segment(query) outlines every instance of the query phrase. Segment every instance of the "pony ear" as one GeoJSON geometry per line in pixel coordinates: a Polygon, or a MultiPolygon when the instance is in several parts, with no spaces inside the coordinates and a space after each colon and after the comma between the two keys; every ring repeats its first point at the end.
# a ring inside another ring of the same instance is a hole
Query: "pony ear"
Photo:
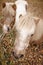
{"type": "Polygon", "coordinates": [[[16,12],[16,5],[14,4],[13,3],[12,7],[16,12]]]}
{"type": "Polygon", "coordinates": [[[6,5],[6,3],[2,3],[2,7],[3,9],[6,5]]]}

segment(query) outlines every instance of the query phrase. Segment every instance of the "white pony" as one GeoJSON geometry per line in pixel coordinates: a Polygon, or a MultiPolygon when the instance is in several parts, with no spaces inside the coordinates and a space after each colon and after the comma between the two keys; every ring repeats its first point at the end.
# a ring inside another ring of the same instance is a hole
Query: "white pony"
{"type": "Polygon", "coordinates": [[[43,19],[41,19],[37,17],[32,16],[31,13],[29,13],[25,16],[21,16],[19,21],[16,27],[17,33],[16,32],[16,37],[14,45],[14,51],[13,49],[14,53],[14,56],[17,58],[21,57],[24,53],[25,55],[25,51],[29,45],[29,43],[33,41],[37,41],[40,40],[43,35],[43,19]],[[33,35],[33,36],[32,37],[32,35],[33,35]],[[31,40],[31,41],[30,42],[30,40],[31,40]]]}
{"type": "Polygon", "coordinates": [[[26,9],[28,5],[27,1],[23,0],[17,0],[16,2],[15,0],[16,10],[16,23],[18,23],[20,15],[21,16],[22,15],[23,16],[27,14],[27,9],[26,9]]]}
{"type": "Polygon", "coordinates": [[[9,31],[10,25],[13,20],[14,22],[15,14],[15,4],[10,2],[8,2],[10,3],[6,2],[2,4],[2,14],[5,19],[3,27],[3,32],[6,33],[9,31]]]}

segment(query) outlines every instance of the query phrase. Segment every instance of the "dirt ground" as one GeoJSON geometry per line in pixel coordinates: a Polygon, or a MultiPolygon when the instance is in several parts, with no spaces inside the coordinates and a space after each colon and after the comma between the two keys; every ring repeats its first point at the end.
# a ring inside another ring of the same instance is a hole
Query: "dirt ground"
{"type": "MultiPolygon", "coordinates": [[[[16,59],[12,54],[12,50],[15,38],[15,30],[10,31],[8,34],[4,35],[2,31],[2,26],[0,24],[0,36],[1,36],[0,39],[0,65],[43,65],[43,42],[39,43],[41,44],[38,43],[38,44],[34,42],[29,44],[31,45],[27,48],[25,56],[19,59],[16,59]],[[2,37],[1,35],[2,34],[2,37]]],[[[27,0],[29,4],[28,9],[28,11],[32,13],[34,16],[39,16],[37,17],[43,18],[43,0],[27,0]]],[[[15,0],[0,0],[0,21],[1,23],[2,13],[1,14],[2,7],[2,3],[7,1],[8,2],[13,2],[15,0]]]]}

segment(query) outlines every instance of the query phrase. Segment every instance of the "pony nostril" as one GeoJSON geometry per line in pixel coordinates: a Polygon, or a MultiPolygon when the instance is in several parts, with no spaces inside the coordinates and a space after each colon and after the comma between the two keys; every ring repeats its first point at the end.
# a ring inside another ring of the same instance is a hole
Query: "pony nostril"
{"type": "Polygon", "coordinates": [[[14,52],[12,52],[13,56],[17,59],[18,59],[18,55],[14,52]]]}
{"type": "Polygon", "coordinates": [[[18,59],[23,57],[23,54],[17,54],[14,52],[12,52],[13,56],[17,59],[18,59]]]}
{"type": "Polygon", "coordinates": [[[4,24],[3,27],[3,31],[4,33],[8,33],[10,29],[10,27],[8,25],[4,24]]]}
{"type": "Polygon", "coordinates": [[[25,55],[21,54],[20,57],[21,58],[25,55]]]}

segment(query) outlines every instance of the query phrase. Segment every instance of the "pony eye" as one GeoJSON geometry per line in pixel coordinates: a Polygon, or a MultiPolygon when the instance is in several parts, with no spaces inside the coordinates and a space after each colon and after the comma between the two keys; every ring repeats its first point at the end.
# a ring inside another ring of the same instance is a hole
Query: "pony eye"
{"type": "Polygon", "coordinates": [[[33,36],[33,35],[34,34],[30,35],[33,36]]]}
{"type": "Polygon", "coordinates": [[[2,3],[2,4],[3,9],[6,5],[6,3],[2,3]]]}
{"type": "Polygon", "coordinates": [[[13,17],[15,17],[14,15],[13,17]]]}

